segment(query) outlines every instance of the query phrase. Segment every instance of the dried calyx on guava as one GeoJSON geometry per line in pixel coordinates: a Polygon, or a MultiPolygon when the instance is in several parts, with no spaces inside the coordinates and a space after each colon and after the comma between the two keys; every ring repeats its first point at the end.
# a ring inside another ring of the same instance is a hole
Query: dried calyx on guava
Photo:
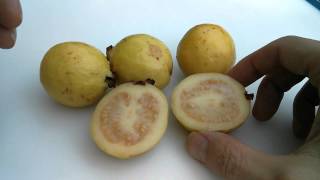
{"type": "Polygon", "coordinates": [[[146,79],[153,79],[155,82],[155,86],[161,89],[165,87],[169,83],[172,72],[172,65],[173,67],[172,57],[168,48],[163,42],[156,38],[146,34],[134,34],[126,37],[114,46],[116,47],[110,46],[107,49],[107,56],[109,61],[111,65],[111,69],[114,74],[118,84],[133,81],[142,81],[146,79]]]}
{"type": "Polygon", "coordinates": [[[210,73],[208,72],[224,73],[228,71],[234,64],[236,55],[235,50],[235,46],[232,38],[227,31],[218,25],[212,24],[201,24],[191,28],[184,36],[181,40],[178,46],[177,51],[177,58],[179,65],[183,72],[187,75],[199,73],[210,73]]]}
{"type": "Polygon", "coordinates": [[[90,45],[80,42],[65,42],[56,45],[48,50],[41,63],[40,72],[40,79],[42,84],[48,95],[61,104],[72,107],[82,107],[92,105],[102,98],[107,88],[107,85],[105,81],[106,77],[112,77],[112,74],[110,70],[110,66],[104,54],[94,47],[90,45]]]}
{"type": "Polygon", "coordinates": [[[244,87],[237,81],[226,75],[218,73],[201,73],[189,76],[177,85],[172,94],[171,105],[173,113],[180,124],[187,129],[193,131],[212,131],[229,132],[239,127],[245,122],[250,112],[250,98],[254,98],[252,96],[247,94],[244,87]]]}
{"type": "Polygon", "coordinates": [[[125,159],[133,157],[144,153],[150,150],[158,143],[165,132],[168,121],[168,105],[166,97],[161,90],[150,84],[153,81],[145,81],[131,82],[122,84],[113,89],[106,95],[101,100],[98,104],[93,114],[91,122],[91,135],[94,141],[102,151],[116,158],[125,159]]]}

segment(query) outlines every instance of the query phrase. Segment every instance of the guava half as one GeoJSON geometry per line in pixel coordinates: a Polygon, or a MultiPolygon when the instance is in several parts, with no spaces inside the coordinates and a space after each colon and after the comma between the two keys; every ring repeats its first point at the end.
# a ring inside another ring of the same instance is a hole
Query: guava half
{"type": "Polygon", "coordinates": [[[188,130],[195,131],[212,131],[229,132],[235,129],[245,122],[250,112],[250,101],[244,87],[239,83],[237,81],[226,75],[215,73],[201,73],[189,76],[177,85],[172,94],[171,105],[173,113],[178,121],[188,130]]]}
{"type": "Polygon", "coordinates": [[[165,95],[158,89],[152,85],[144,82],[138,82],[136,83],[124,83],[111,90],[98,104],[93,114],[91,122],[91,135],[94,141],[103,152],[117,158],[126,159],[142,154],[150,150],[158,143],[165,132],[168,121],[168,104],[165,95]]]}

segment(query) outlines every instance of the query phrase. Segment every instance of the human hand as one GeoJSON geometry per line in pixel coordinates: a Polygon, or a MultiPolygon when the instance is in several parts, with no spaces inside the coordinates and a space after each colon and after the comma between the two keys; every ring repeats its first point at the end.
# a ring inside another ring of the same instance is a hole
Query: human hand
{"type": "Polygon", "coordinates": [[[21,24],[22,20],[22,13],[21,6],[19,0],[0,0],[0,48],[4,48],[6,49],[11,48],[14,46],[16,38],[16,27],[17,27],[21,24]]]}
{"type": "Polygon", "coordinates": [[[281,179],[304,180],[320,179],[320,109],[315,116],[315,108],[319,103],[320,75],[320,41],[288,36],[277,40],[269,44],[240,61],[235,67],[230,70],[229,75],[237,80],[245,86],[247,86],[263,76],[264,77],[258,89],[256,100],[253,109],[253,116],[258,120],[264,121],[270,119],[277,110],[284,94],[288,90],[307,76],[309,80],[298,93],[295,98],[293,106],[293,132],[298,137],[305,138],[305,143],[302,147],[287,155],[270,155],[253,149],[245,145],[228,135],[216,132],[192,133],[188,136],[187,143],[187,149],[190,154],[210,169],[223,177],[227,179],[281,179]]]}

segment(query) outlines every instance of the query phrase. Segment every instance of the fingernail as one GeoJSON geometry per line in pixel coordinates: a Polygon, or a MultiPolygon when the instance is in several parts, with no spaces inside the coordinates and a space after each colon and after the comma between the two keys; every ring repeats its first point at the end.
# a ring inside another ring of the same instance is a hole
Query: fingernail
{"type": "Polygon", "coordinates": [[[10,34],[11,37],[10,37],[13,43],[14,42],[16,41],[16,30],[13,30],[10,34]]]}
{"type": "Polygon", "coordinates": [[[207,154],[208,144],[208,140],[204,136],[199,133],[196,133],[194,132],[190,134],[187,141],[188,141],[188,151],[192,157],[201,162],[205,162],[207,154]]]}

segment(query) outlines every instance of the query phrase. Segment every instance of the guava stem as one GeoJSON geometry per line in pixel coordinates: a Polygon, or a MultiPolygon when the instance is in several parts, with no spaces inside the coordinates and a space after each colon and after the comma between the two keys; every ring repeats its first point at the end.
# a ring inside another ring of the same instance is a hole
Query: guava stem
{"type": "Polygon", "coordinates": [[[109,88],[115,88],[116,86],[116,79],[112,77],[106,76],[105,81],[107,84],[109,88]]]}
{"type": "Polygon", "coordinates": [[[155,84],[155,80],[151,79],[147,79],[144,81],[137,81],[133,83],[136,85],[146,85],[146,83],[153,85],[155,84]]]}
{"type": "Polygon", "coordinates": [[[254,98],[254,94],[252,93],[248,94],[246,90],[245,93],[246,94],[244,94],[247,100],[253,100],[254,98]]]}
{"type": "Polygon", "coordinates": [[[111,45],[106,48],[106,52],[107,60],[110,61],[111,59],[111,52],[113,48],[113,46],[111,45]]]}
{"type": "Polygon", "coordinates": [[[136,85],[145,85],[147,83],[144,81],[137,81],[133,83],[136,85]]]}

